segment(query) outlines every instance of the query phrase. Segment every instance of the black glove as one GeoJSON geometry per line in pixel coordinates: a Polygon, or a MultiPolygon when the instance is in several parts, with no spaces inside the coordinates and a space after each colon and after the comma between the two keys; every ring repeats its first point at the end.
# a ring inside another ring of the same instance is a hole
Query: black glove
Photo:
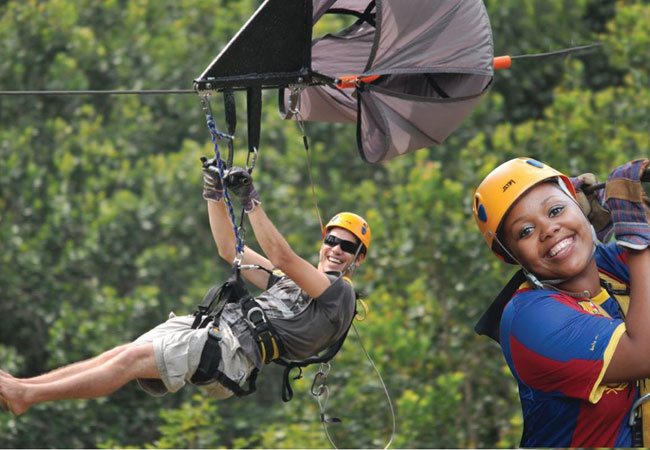
{"type": "Polygon", "coordinates": [[[647,248],[650,244],[650,226],[649,222],[650,216],[649,210],[650,200],[646,194],[641,182],[650,180],[650,161],[646,159],[638,159],[625,164],[612,171],[606,186],[606,202],[611,213],[617,245],[639,250],[647,248]]]}
{"type": "Polygon", "coordinates": [[[236,197],[247,213],[251,212],[257,204],[261,204],[260,198],[254,186],[252,177],[247,170],[239,167],[233,167],[227,171],[224,177],[224,183],[228,190],[236,197]]]}
{"type": "Polygon", "coordinates": [[[223,195],[223,188],[219,172],[218,163],[215,158],[209,159],[209,160],[205,157],[201,157],[203,178],[204,182],[202,196],[205,200],[216,202],[220,201],[223,195]]]}
{"type": "Polygon", "coordinates": [[[610,213],[605,202],[605,192],[604,185],[599,188],[597,178],[591,173],[586,173],[570,179],[577,193],[577,200],[584,213],[588,218],[595,230],[598,238],[602,242],[608,242],[613,232],[613,225],[611,219],[610,213]]]}

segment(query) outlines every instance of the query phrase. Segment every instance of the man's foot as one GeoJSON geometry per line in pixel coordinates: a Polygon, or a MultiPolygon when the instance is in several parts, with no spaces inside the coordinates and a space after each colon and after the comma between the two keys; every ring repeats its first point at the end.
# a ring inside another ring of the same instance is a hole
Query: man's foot
{"type": "Polygon", "coordinates": [[[0,393],[0,408],[5,412],[10,412],[7,402],[5,401],[3,396],[0,393]]]}
{"type": "Polygon", "coordinates": [[[14,376],[7,372],[2,370],[0,370],[0,377],[12,378],[16,378],[14,376]]]}
{"type": "Polygon", "coordinates": [[[20,415],[26,412],[30,405],[29,405],[23,400],[25,389],[19,382],[6,378],[0,378],[0,406],[2,409],[15,415],[20,415]]]}

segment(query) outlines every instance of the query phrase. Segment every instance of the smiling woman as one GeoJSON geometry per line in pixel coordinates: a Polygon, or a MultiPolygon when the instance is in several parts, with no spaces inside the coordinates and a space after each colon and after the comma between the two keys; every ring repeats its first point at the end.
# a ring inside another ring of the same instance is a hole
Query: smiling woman
{"type": "Polygon", "coordinates": [[[577,200],[577,194],[569,178],[549,166],[529,158],[519,158],[507,162],[493,170],[477,188],[473,203],[476,222],[490,248],[503,261],[520,266],[521,270],[501,293],[495,302],[498,320],[493,337],[498,340],[510,369],[518,383],[524,418],[524,428],[521,445],[525,447],[602,447],[647,445],[648,433],[643,433],[634,416],[640,392],[637,380],[650,376],[649,358],[638,358],[650,352],[650,330],[644,323],[650,316],[650,263],[648,216],[641,182],[648,167],[648,160],[636,160],[614,170],[607,184],[606,197],[617,243],[601,244],[577,200]]]}

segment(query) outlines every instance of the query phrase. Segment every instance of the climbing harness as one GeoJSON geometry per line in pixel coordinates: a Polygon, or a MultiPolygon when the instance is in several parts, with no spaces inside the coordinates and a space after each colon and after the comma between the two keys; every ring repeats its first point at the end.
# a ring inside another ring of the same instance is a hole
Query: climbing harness
{"type": "MultiPolygon", "coordinates": [[[[205,384],[216,380],[240,398],[256,391],[255,383],[259,370],[255,367],[248,380],[248,389],[242,389],[239,384],[218,370],[218,365],[221,358],[221,351],[219,345],[221,338],[217,325],[224,307],[229,303],[236,303],[240,305],[242,314],[249,326],[254,341],[257,345],[262,357],[262,361],[266,364],[282,356],[284,349],[281,341],[274,328],[263,310],[249,293],[240,275],[240,265],[235,261],[232,273],[226,282],[221,285],[211,287],[194,313],[193,329],[210,326],[207,342],[202,353],[199,366],[191,381],[198,385],[205,384]]],[[[245,267],[264,270],[270,272],[264,267],[255,265],[245,267]]]]}
{"type": "Polygon", "coordinates": [[[217,327],[223,309],[227,303],[239,303],[242,313],[250,328],[254,341],[257,345],[264,364],[274,362],[285,367],[282,384],[282,398],[286,403],[293,398],[293,391],[289,377],[292,370],[298,367],[299,373],[294,379],[302,378],[302,368],[314,364],[328,364],[341,348],[349,331],[349,327],[341,337],[322,354],[300,361],[289,361],[283,359],[285,352],[280,338],[263,310],[248,291],[240,275],[240,268],[260,269],[272,273],[267,269],[259,265],[240,266],[235,262],[231,275],[226,282],[218,286],[213,286],[206,294],[194,313],[193,329],[209,327],[208,340],[201,356],[200,365],[192,379],[193,383],[201,385],[216,380],[240,397],[256,392],[255,383],[259,370],[255,367],[248,381],[248,389],[243,389],[217,369],[221,356],[219,345],[220,336],[217,327]]]}

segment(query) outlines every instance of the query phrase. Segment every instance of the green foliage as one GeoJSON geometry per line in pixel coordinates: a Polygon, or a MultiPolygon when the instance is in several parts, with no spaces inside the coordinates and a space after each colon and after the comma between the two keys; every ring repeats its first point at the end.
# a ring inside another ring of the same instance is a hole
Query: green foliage
{"type": "MultiPolygon", "coordinates": [[[[506,55],[516,56],[542,53],[599,42],[598,34],[604,27],[604,23],[615,15],[614,0],[597,1],[581,0],[576,1],[558,0],[543,1],[533,0],[517,0],[495,1],[486,0],[486,4],[493,28],[495,56],[506,55]]],[[[566,71],[565,57],[548,57],[536,60],[514,60],[511,69],[498,71],[493,89],[503,95],[506,106],[504,113],[507,120],[514,122],[540,117],[541,111],[553,102],[553,88],[566,71]]],[[[591,69],[581,75],[590,86],[598,88],[619,82],[620,73],[608,65],[608,61],[602,58],[602,50],[593,50],[587,53],[572,54],[566,58],[583,60],[591,69]]]]}
{"type": "MultiPolygon", "coordinates": [[[[473,326],[512,271],[493,257],[477,231],[471,215],[471,195],[478,182],[498,163],[520,155],[534,156],[570,174],[592,171],[603,180],[616,165],[648,153],[650,106],[648,74],[650,8],[644,2],[507,0],[488,1],[497,55],[537,53],[600,40],[603,50],[570,58],[518,61],[511,70],[496,72],[492,91],[447,143],[375,166],[365,165],[358,156],[353,125],[307,123],[314,188],[323,222],[341,209],[362,213],[372,225],[373,241],[367,261],[353,278],[371,310],[366,320],[356,325],[364,344],[384,378],[398,416],[394,447],[517,447],[522,425],[516,386],[495,343],[474,334],[473,326]]],[[[221,281],[229,269],[215,254],[201,193],[198,157],[213,152],[199,104],[194,96],[96,96],[88,97],[0,97],[0,369],[26,377],[90,356],[132,339],[166,318],[169,311],[189,313],[211,285],[221,281]]],[[[0,87],[4,89],[77,89],[186,88],[261,2],[251,0],[179,1],[0,1],[0,87]]],[[[287,404],[280,402],[280,367],[266,366],[253,397],[214,402],[192,386],[162,398],[150,398],[132,383],[106,399],[54,402],[37,406],[21,417],[0,416],[0,447],[133,448],[325,448],[330,445],[321,428],[318,403],[308,392],[317,368],[306,369],[303,379],[294,381],[295,399],[287,404]]],[[[320,232],[300,129],[277,118],[274,91],[264,94],[261,151],[254,177],[266,210],[297,253],[316,263],[320,232]]],[[[337,446],[350,448],[383,447],[391,435],[391,419],[383,389],[353,332],[330,372],[327,414],[344,420],[327,428],[337,446]]],[[[318,27],[317,33],[333,32],[347,22],[333,17],[318,27]]],[[[244,99],[238,95],[239,135],[246,136],[244,99]]],[[[222,106],[215,100],[214,113],[222,127],[222,106]]],[[[235,162],[244,164],[244,151],[238,151],[235,162]]]]}

